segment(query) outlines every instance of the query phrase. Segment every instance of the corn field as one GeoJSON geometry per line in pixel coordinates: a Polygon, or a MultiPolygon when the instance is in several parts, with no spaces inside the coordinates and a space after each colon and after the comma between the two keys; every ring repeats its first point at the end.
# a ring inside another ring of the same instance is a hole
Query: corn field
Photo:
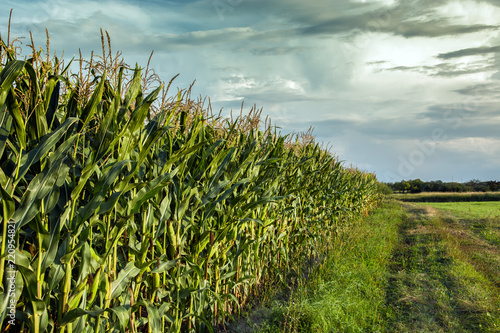
{"type": "Polygon", "coordinates": [[[169,85],[161,84],[151,69],[131,68],[111,52],[111,45],[103,34],[103,54],[87,60],[77,59],[67,64],[49,52],[49,44],[39,52],[31,45],[32,55],[21,58],[17,40],[0,40],[0,145],[1,241],[0,276],[2,280],[0,307],[2,330],[27,332],[207,332],[237,313],[246,300],[266,286],[282,282],[302,263],[319,255],[353,219],[370,210],[379,198],[375,176],[344,165],[307,135],[282,135],[267,122],[260,121],[260,112],[255,108],[235,119],[214,115],[205,99],[193,99],[188,88],[169,95],[169,85]],[[14,305],[15,317],[9,310],[14,305]],[[15,284],[8,278],[15,275],[15,284]]]}

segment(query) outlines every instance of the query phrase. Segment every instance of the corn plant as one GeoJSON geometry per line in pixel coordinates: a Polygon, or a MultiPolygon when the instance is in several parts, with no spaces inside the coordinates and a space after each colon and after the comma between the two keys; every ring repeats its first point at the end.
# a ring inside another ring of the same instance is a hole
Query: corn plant
{"type": "Polygon", "coordinates": [[[339,231],[348,227],[349,221],[370,209],[378,200],[376,176],[344,167],[339,160],[313,141],[284,136],[269,126],[262,128],[258,110],[252,109],[249,115],[231,119],[213,115],[203,101],[192,101],[189,88],[166,98],[169,85],[146,89],[147,77],[139,67],[128,68],[123,62],[108,60],[106,54],[87,63],[87,75],[83,67],[76,75],[57,58],[45,59],[35,51],[30,59],[20,60],[11,42],[0,41],[0,191],[2,199],[2,232],[0,276],[4,277],[7,254],[7,223],[15,223],[15,252],[16,290],[13,300],[16,311],[14,324],[7,320],[7,307],[12,298],[9,294],[7,278],[3,278],[0,299],[0,314],[3,327],[29,332],[139,332],[203,332],[224,321],[262,287],[286,281],[289,274],[298,267],[295,263],[319,256],[339,231]]]}

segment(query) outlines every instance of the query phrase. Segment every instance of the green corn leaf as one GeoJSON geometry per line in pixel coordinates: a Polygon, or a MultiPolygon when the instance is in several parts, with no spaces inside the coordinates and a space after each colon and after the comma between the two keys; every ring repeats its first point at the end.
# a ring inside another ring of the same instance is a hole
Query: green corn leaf
{"type": "Polygon", "coordinates": [[[201,252],[205,249],[208,244],[210,240],[210,233],[211,232],[207,231],[205,233],[200,236],[200,239],[196,245],[195,256],[198,257],[201,252]]]}
{"type": "MultiPolygon", "coordinates": [[[[118,201],[121,197],[124,192],[127,192],[125,191],[119,191],[121,192],[116,192],[111,194],[108,199],[99,206],[99,210],[96,215],[101,215],[105,214],[114,208],[115,208],[118,201]]],[[[136,184],[137,187],[140,184],[136,184]]]]}
{"type": "Polygon", "coordinates": [[[119,328],[121,332],[125,332],[130,320],[130,314],[128,310],[123,306],[119,305],[114,307],[105,310],[114,313],[118,319],[119,324],[119,328]]]}
{"type": "Polygon", "coordinates": [[[80,118],[81,120],[78,125],[77,129],[78,133],[84,126],[86,126],[91,119],[94,115],[97,109],[98,104],[101,102],[104,89],[104,85],[106,76],[106,70],[104,72],[99,83],[95,89],[90,99],[87,103],[83,110],[80,118]]]}
{"type": "Polygon", "coordinates": [[[49,167],[47,167],[31,181],[26,192],[22,197],[20,205],[12,217],[17,222],[17,228],[19,228],[30,222],[40,211],[40,207],[42,200],[52,192],[57,184],[60,177],[65,178],[69,168],[62,167],[62,164],[66,156],[65,155],[75,139],[72,140],[67,140],[60,146],[59,146],[50,159],[49,167]]]}
{"type": "Polygon", "coordinates": [[[74,309],[67,312],[64,316],[61,322],[59,323],[60,327],[63,327],[70,323],[71,323],[83,316],[88,315],[92,317],[97,317],[102,315],[105,311],[103,310],[98,307],[94,307],[94,310],[86,310],[79,308],[74,309]]]}
{"type": "Polygon", "coordinates": [[[71,309],[77,308],[77,307],[81,300],[83,296],[86,291],[86,289],[80,289],[82,290],[77,290],[76,292],[72,294],[68,301],[68,308],[71,309]]]}
{"type": "Polygon", "coordinates": [[[179,259],[175,259],[173,260],[165,261],[161,261],[160,265],[151,270],[150,274],[162,273],[167,271],[176,266],[179,259]]]}
{"type": "MultiPolygon", "coordinates": [[[[208,321],[207,320],[204,316],[195,315],[195,317],[203,323],[208,331],[208,332],[213,333],[214,333],[214,331],[212,327],[212,324],[208,321]]],[[[171,322],[173,322],[172,320],[171,322]]]]}
{"type": "Polygon", "coordinates": [[[74,56],[68,63],[61,73],[61,75],[59,76],[62,76],[66,74],[74,60],[74,56]]]}
{"type": "Polygon", "coordinates": [[[174,154],[166,162],[161,171],[161,174],[165,173],[171,165],[177,162],[181,159],[191,155],[191,153],[198,150],[207,144],[205,143],[207,142],[201,142],[197,144],[188,148],[180,150],[174,154]]]}
{"type": "Polygon", "coordinates": [[[161,322],[160,320],[161,318],[159,314],[158,308],[153,305],[149,300],[144,300],[144,299],[137,303],[146,307],[148,315],[148,322],[150,331],[155,332],[160,332],[161,330],[161,322]]]}
{"type": "Polygon", "coordinates": [[[11,220],[10,219],[13,215],[15,211],[15,202],[13,198],[4,190],[2,186],[0,186],[0,196],[2,199],[2,215],[4,223],[11,220]]]}
{"type": "Polygon", "coordinates": [[[116,120],[119,125],[123,120],[124,122],[124,117],[127,111],[133,100],[135,100],[137,96],[141,93],[141,86],[142,80],[140,67],[136,66],[133,78],[130,84],[130,86],[125,95],[124,101],[119,110],[116,120]]]}
{"type": "Polygon", "coordinates": [[[2,70],[0,73],[0,108],[4,104],[7,98],[7,94],[10,92],[12,85],[21,73],[25,66],[27,62],[25,61],[15,60],[9,62],[2,70]]]}
{"type": "Polygon", "coordinates": [[[57,253],[60,237],[60,232],[59,228],[60,220],[58,219],[55,224],[51,228],[51,232],[49,242],[47,248],[47,252],[45,252],[41,266],[41,271],[45,272],[46,269],[50,267],[50,266],[54,261],[57,253]]]}
{"type": "Polygon", "coordinates": [[[144,202],[156,196],[171,180],[177,173],[177,169],[173,171],[173,172],[159,176],[149,182],[147,182],[141,190],[134,196],[133,200],[129,202],[129,211],[128,215],[131,215],[137,213],[144,202]]]}
{"type": "Polygon", "coordinates": [[[43,97],[41,93],[37,74],[36,74],[35,70],[30,62],[25,63],[25,69],[28,74],[30,82],[30,102],[29,109],[34,111],[27,121],[27,127],[28,133],[27,133],[31,140],[37,140],[41,138],[47,134],[48,130],[45,114],[46,110],[43,103],[43,97]]]}
{"type": "MultiPolygon", "coordinates": [[[[69,252],[63,255],[59,260],[61,264],[69,264],[77,252],[79,252],[81,248],[87,245],[88,240],[91,228],[85,228],[81,234],[80,235],[79,241],[73,249],[69,252]]],[[[79,235],[75,235],[76,238],[79,235]]]]}
{"type": "Polygon", "coordinates": [[[225,280],[231,277],[236,274],[236,270],[235,270],[233,271],[232,271],[226,274],[219,279],[224,280],[225,280]]]}
{"type": "Polygon", "coordinates": [[[74,200],[78,200],[80,194],[89,179],[98,169],[98,167],[97,162],[94,161],[93,156],[90,156],[88,162],[81,172],[81,175],[76,186],[73,189],[71,193],[71,199],[74,200]]]}
{"type": "Polygon", "coordinates": [[[129,122],[127,126],[130,132],[133,133],[143,124],[145,120],[151,105],[155,100],[161,90],[162,90],[163,86],[160,86],[148,95],[136,108],[131,114],[129,122]]]}
{"type": "Polygon", "coordinates": [[[31,299],[35,299],[37,295],[37,281],[36,276],[34,271],[26,260],[24,260],[21,262],[17,260],[18,257],[23,256],[16,251],[16,267],[18,272],[22,276],[23,280],[31,299]]]}
{"type": "MultiPolygon", "coordinates": [[[[79,120],[76,118],[68,118],[53,132],[43,137],[37,146],[22,157],[21,161],[21,165],[19,170],[18,179],[22,178],[33,164],[39,161],[49,150],[53,148],[56,144],[68,130],[71,125],[72,125],[79,120]]],[[[66,143],[69,142],[73,143],[77,136],[73,136],[73,137],[64,143],[63,145],[69,149],[66,143]]]]}
{"type": "Polygon", "coordinates": [[[114,226],[110,233],[110,241],[106,242],[106,251],[102,257],[101,256],[101,260],[99,263],[102,267],[113,249],[116,245],[118,243],[119,239],[125,230],[127,226],[127,220],[125,219],[120,219],[118,223],[114,226]]]}
{"type": "Polygon", "coordinates": [[[229,150],[221,163],[217,169],[210,183],[209,182],[208,188],[212,188],[213,185],[216,180],[217,182],[224,171],[231,160],[235,151],[234,147],[230,149],[229,150]]]}
{"type": "MultiPolygon", "coordinates": [[[[37,300],[32,300],[31,302],[33,309],[33,314],[37,314],[39,322],[38,327],[40,332],[45,332],[48,325],[48,320],[49,318],[46,303],[42,300],[41,300],[35,299],[37,300]]],[[[36,316],[31,319],[36,320],[36,316]]]]}
{"type": "Polygon", "coordinates": [[[60,81],[54,77],[50,77],[48,81],[45,88],[45,99],[46,106],[45,104],[46,112],[46,121],[49,129],[55,127],[59,126],[59,122],[55,116],[58,106],[59,99],[60,85],[60,81]]]}
{"type": "Polygon", "coordinates": [[[73,118],[78,117],[81,113],[80,106],[79,108],[78,101],[78,84],[76,87],[70,88],[69,89],[70,91],[69,96],[67,100],[66,111],[66,118],[73,118]]]}
{"type": "Polygon", "coordinates": [[[267,197],[256,200],[247,204],[242,207],[241,211],[244,212],[245,212],[263,204],[275,202],[280,200],[286,198],[285,196],[278,196],[276,197],[267,197]]]}
{"type": "Polygon", "coordinates": [[[53,263],[50,267],[47,281],[48,283],[47,292],[50,294],[51,291],[58,286],[61,281],[64,277],[64,269],[61,263],[61,258],[67,253],[68,245],[70,242],[70,237],[68,236],[60,243],[56,255],[56,257],[53,263]]]}
{"type": "Polygon", "coordinates": [[[219,181],[219,183],[211,189],[209,189],[209,191],[204,200],[204,202],[208,203],[209,202],[217,196],[220,192],[223,189],[229,184],[232,182],[229,180],[221,180],[223,181],[219,181]]]}
{"type": "Polygon", "coordinates": [[[78,278],[76,282],[78,284],[82,283],[82,281],[86,280],[88,276],[90,273],[92,257],[91,255],[90,246],[87,241],[85,242],[82,249],[80,258],[81,262],[80,264],[78,278]]]}
{"type": "Polygon", "coordinates": [[[50,265],[49,275],[49,279],[47,280],[48,284],[48,286],[46,290],[46,291],[49,295],[53,289],[57,287],[64,277],[64,269],[62,265],[54,263],[50,265]]]}
{"type": "Polygon", "coordinates": [[[128,285],[131,279],[135,278],[139,273],[140,269],[135,266],[135,262],[129,262],[118,274],[117,279],[112,282],[111,289],[111,299],[118,297],[128,285]]]}
{"type": "Polygon", "coordinates": [[[18,140],[19,147],[22,149],[26,149],[26,131],[25,124],[22,117],[20,110],[19,105],[16,99],[14,90],[12,87],[7,94],[6,102],[6,106],[10,113],[14,121],[14,126],[18,140]]]}
{"type": "Polygon", "coordinates": [[[78,215],[78,222],[77,226],[86,221],[90,218],[104,201],[105,199],[105,195],[110,192],[112,184],[113,184],[122,170],[126,165],[130,163],[128,159],[111,164],[110,166],[106,166],[105,169],[106,170],[100,178],[99,182],[95,185],[95,189],[91,200],[83,208],[79,210],[78,215]]]}
{"type": "Polygon", "coordinates": [[[12,119],[13,119],[9,112],[7,112],[5,107],[0,107],[0,157],[1,159],[5,148],[5,146],[7,141],[12,127],[12,119]]]}
{"type": "MultiPolygon", "coordinates": [[[[10,302],[12,298],[9,298],[9,294],[10,290],[4,283],[2,286],[3,292],[0,296],[0,323],[3,323],[5,318],[6,318],[9,311],[8,307],[10,302]]],[[[15,274],[15,285],[14,296],[13,300],[16,305],[21,296],[24,285],[23,279],[21,274],[20,274],[14,270],[11,271],[4,274],[3,281],[7,281],[7,278],[11,277],[11,274],[15,274]]]]}
{"type": "Polygon", "coordinates": [[[197,189],[195,188],[192,189],[185,192],[190,192],[188,193],[182,193],[185,194],[184,199],[180,200],[180,204],[177,200],[176,204],[177,208],[175,214],[174,214],[176,221],[178,221],[180,224],[186,212],[189,207],[189,204],[192,197],[197,193],[197,189]]]}

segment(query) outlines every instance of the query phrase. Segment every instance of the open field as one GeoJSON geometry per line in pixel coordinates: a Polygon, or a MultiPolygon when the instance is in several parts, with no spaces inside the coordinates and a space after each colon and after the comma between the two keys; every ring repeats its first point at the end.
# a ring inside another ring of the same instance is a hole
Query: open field
{"type": "Polygon", "coordinates": [[[401,201],[410,202],[457,202],[480,201],[500,201],[500,192],[464,192],[460,193],[440,192],[423,192],[419,193],[394,194],[390,196],[393,198],[401,201]]]}
{"type": "Polygon", "coordinates": [[[487,213],[496,207],[497,203],[412,204],[391,201],[351,227],[349,232],[342,236],[328,257],[294,293],[288,301],[275,302],[268,310],[269,318],[253,328],[255,332],[500,332],[500,244],[498,240],[500,217],[487,213]]]}
{"type": "Polygon", "coordinates": [[[500,246],[500,203],[496,202],[461,202],[457,203],[427,203],[428,207],[438,208],[441,212],[442,216],[449,220],[454,220],[458,223],[465,229],[494,246],[500,246]]]}
{"type": "Polygon", "coordinates": [[[438,202],[420,203],[423,205],[433,207],[453,215],[459,218],[466,219],[500,219],[500,202],[489,201],[487,202],[438,202]]]}

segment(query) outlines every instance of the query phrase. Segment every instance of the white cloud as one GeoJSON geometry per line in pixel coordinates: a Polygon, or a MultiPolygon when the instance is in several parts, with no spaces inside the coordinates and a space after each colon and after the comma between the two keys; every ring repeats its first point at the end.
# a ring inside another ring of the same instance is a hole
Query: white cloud
{"type": "Polygon", "coordinates": [[[486,155],[490,158],[497,156],[500,152],[500,140],[492,138],[472,137],[465,138],[461,138],[453,140],[449,140],[441,143],[442,147],[451,151],[462,153],[477,153],[486,155]]]}
{"type": "Polygon", "coordinates": [[[464,0],[459,1],[450,1],[443,4],[443,5],[436,8],[436,14],[444,18],[448,18],[457,24],[462,24],[467,25],[480,23],[490,25],[498,25],[500,21],[500,7],[483,2],[464,0]]]}

